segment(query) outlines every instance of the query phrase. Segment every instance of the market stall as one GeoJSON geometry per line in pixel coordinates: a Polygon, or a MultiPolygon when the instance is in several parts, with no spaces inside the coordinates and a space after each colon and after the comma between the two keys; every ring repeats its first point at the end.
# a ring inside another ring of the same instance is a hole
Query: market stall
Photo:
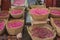
{"type": "Polygon", "coordinates": [[[3,4],[1,4],[0,19],[0,40],[59,40],[60,38],[60,27],[59,29],[60,25],[60,7],[51,7],[51,5],[47,6],[46,2],[48,1],[44,0],[10,0],[12,1],[8,0],[2,0],[1,3],[3,4]]]}

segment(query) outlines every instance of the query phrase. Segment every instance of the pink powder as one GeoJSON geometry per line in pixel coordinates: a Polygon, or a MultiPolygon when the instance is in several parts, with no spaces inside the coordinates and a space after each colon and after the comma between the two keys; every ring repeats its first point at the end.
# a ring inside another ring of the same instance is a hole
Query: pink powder
{"type": "Polygon", "coordinates": [[[11,13],[12,14],[16,15],[17,14],[22,14],[23,11],[21,10],[12,10],[11,13]]]}
{"type": "Polygon", "coordinates": [[[48,14],[48,10],[46,9],[38,8],[34,8],[30,10],[30,12],[31,14],[40,15],[48,14]]]}
{"type": "Polygon", "coordinates": [[[54,20],[54,22],[59,28],[60,26],[60,20],[54,20]]]}
{"type": "Polygon", "coordinates": [[[14,20],[13,22],[9,22],[8,25],[9,28],[19,28],[23,26],[23,23],[19,21],[15,22],[14,20]]]}
{"type": "Polygon", "coordinates": [[[54,10],[56,9],[52,10],[51,9],[51,14],[58,15],[60,16],[60,10],[54,10]]]}
{"type": "Polygon", "coordinates": [[[4,21],[0,21],[0,30],[4,30],[3,29],[5,25],[3,24],[5,24],[4,21]]]}
{"type": "Polygon", "coordinates": [[[24,6],[25,2],[25,0],[14,0],[14,3],[13,4],[17,6],[24,6]]]}
{"type": "Polygon", "coordinates": [[[35,27],[37,28],[32,29],[32,35],[36,37],[42,38],[46,38],[51,37],[53,36],[53,32],[46,28],[41,28],[35,27]]]}

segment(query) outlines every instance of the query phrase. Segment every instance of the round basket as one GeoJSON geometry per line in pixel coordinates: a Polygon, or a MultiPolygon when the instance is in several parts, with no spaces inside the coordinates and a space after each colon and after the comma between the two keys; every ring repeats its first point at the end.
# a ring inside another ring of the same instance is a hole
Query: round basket
{"type": "Polygon", "coordinates": [[[43,14],[40,15],[35,15],[30,13],[30,10],[29,13],[33,19],[34,20],[36,21],[47,20],[50,12],[47,8],[41,8],[44,9],[48,10],[48,13],[46,14],[41,15],[43,14]]]}
{"type": "Polygon", "coordinates": [[[51,20],[51,24],[56,30],[58,36],[60,36],[60,29],[54,22],[54,20],[60,20],[60,18],[50,18],[51,20]]]}
{"type": "Polygon", "coordinates": [[[25,8],[23,7],[14,7],[16,8],[11,8],[9,12],[13,18],[19,18],[24,16],[24,12],[25,8]],[[13,10],[20,10],[24,11],[20,14],[15,15],[10,12],[13,10]]]}
{"type": "Polygon", "coordinates": [[[8,32],[8,34],[13,35],[17,35],[18,33],[22,33],[23,28],[24,24],[24,20],[16,19],[14,20],[12,20],[8,21],[8,22],[19,21],[23,23],[22,27],[16,28],[10,28],[7,26],[8,24],[7,22],[6,26],[6,28],[8,32]]]}
{"type": "MultiPolygon", "coordinates": [[[[60,12],[60,8],[58,7],[49,7],[51,13],[51,10],[59,10],[60,12]]],[[[60,15],[55,15],[57,14],[50,13],[51,15],[51,17],[60,17],[60,15]]]]}
{"type": "MultiPolygon", "coordinates": [[[[44,25],[45,26],[41,28],[46,28],[50,30],[55,34],[51,37],[47,38],[40,38],[32,36],[31,30],[33,29],[31,28],[35,28],[33,26],[29,27],[27,27],[28,32],[30,35],[32,39],[33,40],[53,40],[55,38],[56,34],[55,30],[49,25],[44,25]],[[46,27],[46,26],[47,26],[48,27],[46,27]]],[[[43,25],[39,25],[42,26],[43,26],[43,25]]],[[[36,25],[35,24],[35,26],[36,26],[36,25]]]]}

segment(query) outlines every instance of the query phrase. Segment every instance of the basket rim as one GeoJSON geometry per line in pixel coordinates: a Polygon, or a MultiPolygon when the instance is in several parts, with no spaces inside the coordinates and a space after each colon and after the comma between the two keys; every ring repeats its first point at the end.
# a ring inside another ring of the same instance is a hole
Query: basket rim
{"type": "Polygon", "coordinates": [[[36,8],[36,6],[39,6],[41,8],[46,8],[46,5],[33,5],[29,6],[32,8],[36,8]]]}
{"type": "MultiPolygon", "coordinates": [[[[40,8],[43,9],[47,9],[48,11],[49,12],[45,14],[35,15],[36,16],[44,15],[42,16],[46,15],[49,15],[50,14],[50,10],[47,8],[40,8]]],[[[34,15],[32,14],[31,14],[30,10],[35,9],[33,8],[28,10],[30,11],[28,12],[30,15],[34,15]]]]}
{"type": "MultiPolygon", "coordinates": [[[[9,21],[8,21],[6,25],[6,28],[9,29],[17,29],[15,28],[10,28],[7,26],[9,22],[14,22],[12,21],[16,22],[14,21],[19,21],[23,23],[22,28],[24,25],[24,20],[22,19],[14,19],[16,20],[13,19],[9,21]]],[[[19,26],[18,28],[20,28],[19,26]]]]}
{"type": "MultiPolygon", "coordinates": [[[[47,38],[43,38],[45,39],[50,39],[55,37],[56,36],[56,32],[54,30],[53,33],[54,31],[54,36],[47,38]]],[[[29,33],[31,37],[33,37],[30,32],[27,26],[28,33],[29,33]]],[[[42,39],[42,38],[38,38],[40,39],[42,39]]],[[[37,38],[39,37],[35,37],[37,38]]],[[[49,29],[50,29],[50,28],[49,27],[49,29]]],[[[52,31],[52,30],[51,29],[51,31],[52,31]]]]}

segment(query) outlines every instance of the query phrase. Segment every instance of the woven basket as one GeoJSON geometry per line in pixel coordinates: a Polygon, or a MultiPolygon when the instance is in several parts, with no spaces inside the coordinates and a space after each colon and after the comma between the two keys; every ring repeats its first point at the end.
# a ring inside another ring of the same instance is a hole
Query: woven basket
{"type": "Polygon", "coordinates": [[[36,7],[42,8],[46,8],[46,5],[32,5],[29,7],[34,8],[38,8],[36,7]]]}
{"type": "Polygon", "coordinates": [[[5,26],[7,22],[7,20],[5,19],[0,19],[0,21],[3,20],[5,22],[3,30],[0,30],[0,35],[4,32],[5,26]]]}
{"type": "Polygon", "coordinates": [[[46,8],[46,5],[33,5],[29,6],[31,7],[26,9],[30,10],[30,8],[39,8],[37,7],[42,8],[46,8]]]}
{"type": "Polygon", "coordinates": [[[58,37],[59,35],[60,37],[60,29],[54,22],[55,19],[60,20],[60,18],[49,18],[51,19],[51,23],[54,28],[56,29],[58,37]]]}
{"type": "MultiPolygon", "coordinates": [[[[50,11],[54,9],[56,10],[60,10],[60,8],[58,7],[49,7],[50,11]]],[[[60,16],[50,13],[51,15],[51,17],[60,17],[60,16]]]]}
{"type": "MultiPolygon", "coordinates": [[[[15,21],[19,21],[23,22],[23,26],[20,28],[10,28],[7,26],[8,22],[6,25],[6,28],[8,32],[8,34],[12,35],[16,35],[21,32],[22,32],[24,24],[24,20],[22,20],[16,19],[15,21]]],[[[11,21],[7,21],[10,22],[14,21],[15,20],[9,20],[11,21]]]]}
{"type": "Polygon", "coordinates": [[[0,16],[0,19],[8,19],[9,17],[9,12],[5,10],[4,10],[0,12],[2,13],[0,14],[4,15],[4,13],[8,15],[6,16],[0,16]]]}
{"type": "Polygon", "coordinates": [[[33,20],[37,21],[41,21],[46,20],[48,19],[49,13],[50,11],[46,8],[41,8],[43,9],[47,9],[48,10],[48,14],[40,15],[34,15],[30,14],[30,11],[29,13],[33,19],[33,20]]]}
{"type": "MultiPolygon", "coordinates": [[[[55,38],[56,34],[55,30],[53,29],[51,29],[53,28],[49,26],[51,25],[44,25],[45,28],[46,28],[52,31],[53,33],[54,31],[54,36],[49,38],[44,38],[44,39],[32,36],[31,32],[32,28],[35,28],[33,26],[29,27],[27,27],[28,32],[30,35],[32,39],[33,40],[53,40],[55,38]]],[[[43,26],[43,25],[41,25],[39,26],[43,26]]],[[[35,24],[35,26],[36,26],[36,25],[35,24]]]]}
{"type": "Polygon", "coordinates": [[[11,8],[9,12],[13,18],[19,18],[24,16],[24,12],[25,8],[23,7],[18,7],[20,6],[13,8],[11,8]],[[20,10],[24,11],[23,12],[22,14],[15,15],[11,14],[12,9],[13,10],[17,10],[15,9],[20,10]]]}

